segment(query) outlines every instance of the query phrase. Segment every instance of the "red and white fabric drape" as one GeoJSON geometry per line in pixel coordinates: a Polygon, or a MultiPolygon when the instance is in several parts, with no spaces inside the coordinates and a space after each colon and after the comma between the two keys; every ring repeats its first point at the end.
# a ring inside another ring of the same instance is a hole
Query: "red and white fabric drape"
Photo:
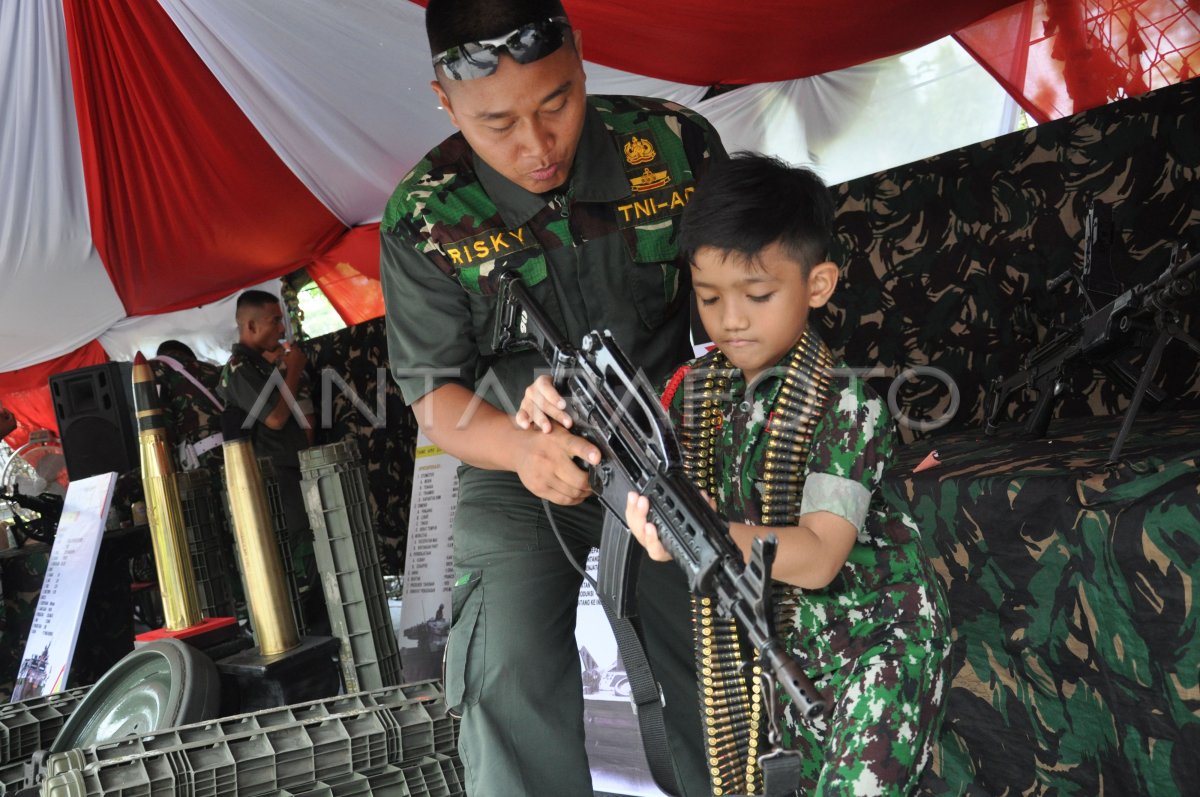
{"type": "MultiPolygon", "coordinates": [[[[0,3],[0,365],[0,401],[16,409],[29,403],[23,387],[102,355],[126,360],[134,349],[168,337],[214,342],[201,356],[218,357],[232,334],[230,296],[306,266],[348,323],[380,313],[376,229],[388,193],[407,169],[452,128],[432,94],[421,4],[400,0],[157,0],[22,0],[0,3]]],[[[730,149],[754,149],[813,166],[833,183],[1010,131],[1015,106],[995,77],[1038,119],[1052,118],[1194,73],[1196,0],[1025,0],[893,0],[856,4],[779,0],[735,4],[714,0],[565,0],[574,24],[582,30],[589,91],[664,96],[700,110],[716,125],[730,149]],[[1111,45],[1123,83],[1089,86],[1074,62],[1111,45]],[[713,84],[742,86],[708,97],[713,84]]],[[[41,406],[23,410],[27,423],[47,425],[48,394],[41,406]]]]}

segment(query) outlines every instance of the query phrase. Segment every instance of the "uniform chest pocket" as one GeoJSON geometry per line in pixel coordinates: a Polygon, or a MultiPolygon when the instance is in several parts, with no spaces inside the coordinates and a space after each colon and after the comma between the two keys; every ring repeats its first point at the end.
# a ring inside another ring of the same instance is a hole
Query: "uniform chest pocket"
{"type": "Polygon", "coordinates": [[[644,324],[651,329],[656,329],[672,314],[680,300],[681,275],[677,262],[678,248],[675,242],[675,225],[669,219],[624,230],[625,242],[633,263],[629,282],[633,302],[644,324]]]}
{"type": "Polygon", "coordinates": [[[455,270],[456,279],[468,295],[471,315],[472,331],[481,354],[489,356],[492,352],[492,339],[497,311],[495,286],[490,277],[508,269],[518,271],[526,285],[531,288],[545,280],[547,275],[545,254],[540,250],[531,250],[516,255],[464,265],[455,270]]]}
{"type": "Polygon", "coordinates": [[[481,261],[461,266],[455,269],[455,276],[460,285],[471,295],[493,295],[497,292],[490,277],[503,271],[514,270],[519,272],[526,286],[532,287],[543,281],[547,275],[547,262],[544,252],[538,248],[510,256],[481,261]]]}

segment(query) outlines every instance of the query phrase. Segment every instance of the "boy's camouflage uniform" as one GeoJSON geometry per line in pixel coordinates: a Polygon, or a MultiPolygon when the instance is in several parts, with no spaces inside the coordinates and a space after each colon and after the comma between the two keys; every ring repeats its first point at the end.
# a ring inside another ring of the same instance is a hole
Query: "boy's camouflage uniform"
{"type": "MultiPolygon", "coordinates": [[[[858,539],[839,575],[823,590],[799,590],[794,614],[781,618],[779,634],[834,709],[831,717],[812,726],[800,720],[790,705],[785,708],[784,744],[802,753],[802,794],[855,796],[910,794],[929,759],[940,721],[946,674],[944,662],[948,631],[948,613],[938,580],[920,544],[919,531],[906,515],[885,505],[876,487],[893,454],[897,437],[886,405],[864,382],[840,367],[832,380],[833,401],[815,428],[805,469],[800,514],[826,510],[847,519],[859,529],[858,539]]],[[[732,374],[714,454],[718,509],[731,519],[757,526],[762,519],[761,498],[768,433],[783,381],[780,370],[768,370],[749,391],[739,370],[732,374]]],[[[685,395],[695,380],[686,378],[671,399],[669,413],[674,424],[681,424],[685,395]]],[[[689,363],[691,375],[712,367],[716,352],[689,363]]]]}
{"type": "MultiPolygon", "coordinates": [[[[382,269],[392,372],[409,403],[447,383],[461,384],[511,415],[544,363],[535,351],[495,357],[490,340],[496,307],[492,275],[515,268],[566,338],[576,344],[590,330],[607,328],[653,380],[688,356],[687,274],[675,267],[677,219],[711,158],[725,156],[718,138],[706,121],[673,103],[626,97],[591,97],[569,182],[549,197],[528,193],[497,173],[456,133],[432,151],[397,187],[381,222],[382,269]]],[[[446,659],[447,702],[462,715],[460,749],[471,795],[591,795],[592,789],[584,743],[580,665],[573,632],[580,576],[565,559],[539,500],[524,488],[515,474],[463,466],[455,520],[453,622],[446,659]]],[[[686,584],[677,566],[644,566],[639,587],[647,649],[665,693],[669,738],[688,794],[709,794],[701,756],[686,584]]],[[[574,507],[554,507],[554,517],[577,561],[599,542],[603,511],[594,499],[574,507]]]]}

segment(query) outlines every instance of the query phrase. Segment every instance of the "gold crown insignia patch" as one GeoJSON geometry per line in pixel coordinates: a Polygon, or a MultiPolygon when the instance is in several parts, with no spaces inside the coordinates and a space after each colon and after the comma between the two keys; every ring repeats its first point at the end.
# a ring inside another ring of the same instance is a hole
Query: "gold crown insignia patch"
{"type": "Polygon", "coordinates": [[[657,154],[653,146],[649,140],[640,138],[635,135],[624,146],[624,152],[627,162],[631,165],[636,165],[648,162],[654,160],[657,154]]]}
{"type": "Polygon", "coordinates": [[[642,175],[636,177],[630,178],[631,189],[636,192],[643,192],[659,188],[668,185],[670,181],[669,171],[665,169],[657,172],[652,172],[649,167],[646,167],[642,175]]]}

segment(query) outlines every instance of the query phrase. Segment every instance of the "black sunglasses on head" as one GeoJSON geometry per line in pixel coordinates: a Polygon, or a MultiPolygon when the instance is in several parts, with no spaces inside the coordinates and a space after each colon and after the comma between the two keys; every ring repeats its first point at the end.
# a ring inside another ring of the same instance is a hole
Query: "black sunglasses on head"
{"type": "Polygon", "coordinates": [[[485,40],[469,42],[449,48],[432,59],[434,68],[441,66],[448,77],[456,81],[473,79],[491,75],[496,71],[502,49],[518,63],[527,64],[538,60],[558,50],[571,28],[566,17],[557,16],[524,25],[504,35],[485,40]]]}

